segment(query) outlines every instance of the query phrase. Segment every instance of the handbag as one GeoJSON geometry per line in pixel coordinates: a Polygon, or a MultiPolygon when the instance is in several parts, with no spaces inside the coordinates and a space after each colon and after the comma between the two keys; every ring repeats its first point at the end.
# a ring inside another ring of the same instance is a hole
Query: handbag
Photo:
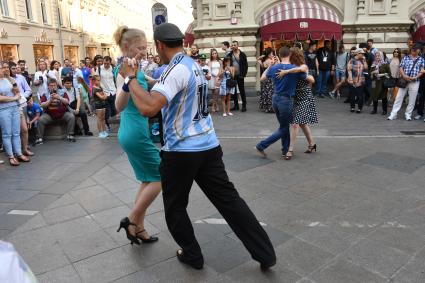
{"type": "Polygon", "coordinates": [[[397,78],[386,78],[383,82],[383,84],[384,88],[394,88],[397,84],[397,78]]]}
{"type": "Polygon", "coordinates": [[[228,89],[236,87],[237,83],[237,81],[233,79],[229,78],[228,80],[227,78],[226,84],[226,88],[228,88],[228,89]]]}
{"type": "MultiPolygon", "coordinates": [[[[400,77],[397,82],[397,87],[402,88],[406,88],[408,83],[404,78],[400,77]]],[[[410,76],[416,64],[419,59],[418,57],[414,62],[412,66],[412,67],[408,73],[409,75],[410,76]]]]}

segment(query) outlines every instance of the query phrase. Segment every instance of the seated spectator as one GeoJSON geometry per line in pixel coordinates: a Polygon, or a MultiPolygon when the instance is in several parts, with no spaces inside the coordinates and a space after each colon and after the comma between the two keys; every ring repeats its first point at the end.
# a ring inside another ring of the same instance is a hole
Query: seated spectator
{"type": "MultiPolygon", "coordinates": [[[[60,90],[62,96],[67,95],[69,100],[70,113],[71,112],[77,117],[81,118],[83,126],[84,134],[88,136],[92,136],[94,134],[90,132],[89,127],[86,111],[84,110],[81,91],[79,88],[75,88],[72,86],[73,78],[69,77],[65,77],[63,80],[63,84],[64,88],[60,90]]],[[[82,131],[75,122],[74,133],[78,135],[82,135],[82,131]]]]}
{"type": "Polygon", "coordinates": [[[55,79],[50,78],[48,82],[48,91],[42,94],[40,98],[41,104],[45,112],[39,120],[39,130],[41,142],[43,142],[45,127],[51,124],[61,122],[65,122],[67,129],[67,140],[71,142],[76,142],[74,135],[75,117],[73,114],[67,111],[67,108],[69,104],[69,98],[66,92],[62,92],[62,95],[58,90],[58,85],[55,79]]]}
{"type": "Polygon", "coordinates": [[[42,109],[39,104],[34,102],[32,97],[29,97],[27,101],[27,112],[28,120],[29,138],[29,142],[33,145],[40,144],[42,141],[40,137],[39,130],[39,120],[41,116],[43,113],[42,109]]]}

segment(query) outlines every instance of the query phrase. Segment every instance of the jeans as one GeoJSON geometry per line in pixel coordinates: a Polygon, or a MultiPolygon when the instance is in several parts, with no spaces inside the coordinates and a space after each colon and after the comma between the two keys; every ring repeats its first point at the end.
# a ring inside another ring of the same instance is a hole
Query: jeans
{"type": "Polygon", "coordinates": [[[260,263],[269,264],[276,260],[274,248],[267,234],[246,203],[239,195],[233,184],[228,178],[222,158],[223,154],[222,150],[220,146],[209,150],[197,152],[161,152],[161,161],[160,168],[165,217],[168,228],[175,241],[183,249],[186,259],[193,263],[203,263],[203,256],[198,242],[195,236],[193,226],[187,212],[190,191],[194,181],[217,209],[249,252],[252,258],[260,263]]]}
{"type": "Polygon", "coordinates": [[[363,84],[362,86],[355,87],[351,85],[350,86],[350,91],[349,89],[350,99],[351,109],[354,109],[357,102],[358,106],[358,110],[362,110],[364,101],[364,88],[363,84]]]}
{"type": "Polygon", "coordinates": [[[282,149],[282,154],[286,154],[289,148],[290,142],[290,133],[289,126],[292,119],[293,105],[293,99],[286,96],[279,96],[275,94],[272,98],[272,105],[279,123],[279,128],[271,135],[257,144],[257,148],[261,150],[265,149],[278,140],[281,139],[282,149]]]}
{"type": "Polygon", "coordinates": [[[0,109],[0,125],[2,134],[3,146],[6,153],[9,157],[13,157],[14,153],[18,156],[22,155],[21,143],[20,132],[20,123],[21,121],[19,107],[17,106],[13,106],[4,109],[0,109]]]}
{"type": "Polygon", "coordinates": [[[317,77],[316,91],[316,95],[321,96],[326,95],[327,93],[327,84],[329,80],[330,76],[330,71],[319,70],[319,74],[317,77]]]}
{"type": "MultiPolygon", "coordinates": [[[[244,83],[244,77],[236,76],[235,78],[237,81],[238,87],[240,92],[242,103],[242,107],[245,108],[246,108],[246,97],[244,83]]],[[[238,96],[235,89],[235,94],[233,98],[234,103],[234,107],[237,109],[239,108],[238,103],[238,96]]]]}
{"type": "Polygon", "coordinates": [[[397,114],[401,107],[405,96],[407,92],[409,93],[409,97],[408,106],[406,107],[405,116],[406,119],[411,119],[411,116],[415,105],[419,87],[419,81],[415,81],[417,82],[409,82],[406,87],[407,88],[399,88],[399,90],[395,101],[393,107],[391,114],[390,113],[390,118],[396,118],[397,114]]]}

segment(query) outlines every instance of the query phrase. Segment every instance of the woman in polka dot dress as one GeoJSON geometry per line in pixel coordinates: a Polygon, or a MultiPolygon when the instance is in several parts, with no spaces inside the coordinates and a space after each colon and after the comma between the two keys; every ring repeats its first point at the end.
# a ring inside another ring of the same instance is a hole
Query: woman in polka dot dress
{"type": "MultiPolygon", "coordinates": [[[[289,160],[293,157],[293,152],[299,130],[300,127],[305,134],[308,144],[308,149],[304,152],[309,154],[317,150],[317,146],[313,138],[309,124],[313,124],[318,123],[318,117],[315,103],[310,84],[307,80],[300,80],[297,84],[296,94],[294,100],[293,116],[291,124],[291,140],[288,152],[284,159],[289,160]]],[[[308,68],[305,64],[304,54],[298,47],[291,48],[290,63],[300,67],[284,71],[283,69],[279,74],[280,78],[290,72],[307,72],[308,68]]]]}

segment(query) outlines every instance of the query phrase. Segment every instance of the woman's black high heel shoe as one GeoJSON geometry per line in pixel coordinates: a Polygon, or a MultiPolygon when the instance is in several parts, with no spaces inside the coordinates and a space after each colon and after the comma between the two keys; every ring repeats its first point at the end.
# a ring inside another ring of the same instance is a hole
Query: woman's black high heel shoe
{"type": "Polygon", "coordinates": [[[118,233],[121,229],[121,228],[125,229],[127,238],[131,242],[131,246],[134,243],[138,245],[140,245],[140,242],[138,238],[130,233],[128,228],[129,228],[130,225],[137,226],[137,225],[131,222],[127,216],[120,221],[120,225],[117,231],[118,233]]]}
{"type": "Polygon", "coordinates": [[[136,233],[136,237],[142,241],[144,243],[152,243],[158,241],[158,237],[152,236],[150,236],[150,237],[146,239],[138,235],[144,232],[146,232],[146,231],[144,228],[143,230],[136,233]]]}
{"type": "Polygon", "coordinates": [[[314,151],[313,150],[316,152],[317,152],[317,145],[315,144],[312,146],[308,146],[308,148],[305,152],[305,153],[310,154],[314,151]]]}

